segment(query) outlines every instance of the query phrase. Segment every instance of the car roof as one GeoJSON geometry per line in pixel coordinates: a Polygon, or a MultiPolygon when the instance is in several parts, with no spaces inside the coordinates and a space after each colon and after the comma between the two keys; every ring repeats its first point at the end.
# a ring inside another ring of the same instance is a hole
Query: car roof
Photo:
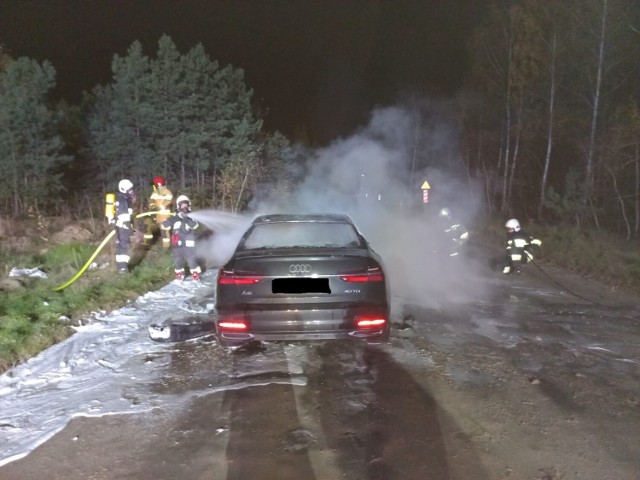
{"type": "Polygon", "coordinates": [[[336,222],[353,224],[352,220],[347,214],[331,213],[316,213],[314,214],[277,214],[261,215],[255,218],[252,223],[254,224],[261,224],[281,222],[336,222]]]}

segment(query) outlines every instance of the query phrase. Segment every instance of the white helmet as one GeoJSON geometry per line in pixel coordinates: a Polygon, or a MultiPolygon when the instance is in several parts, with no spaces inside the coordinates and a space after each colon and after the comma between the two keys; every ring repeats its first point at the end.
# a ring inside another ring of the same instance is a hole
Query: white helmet
{"type": "Polygon", "coordinates": [[[515,232],[520,231],[520,224],[518,220],[514,218],[512,218],[507,221],[505,225],[505,228],[509,229],[513,229],[515,232]]]}
{"type": "Polygon", "coordinates": [[[126,193],[133,188],[133,184],[130,180],[126,179],[123,179],[119,182],[118,187],[119,191],[123,193],[126,193]]]}
{"type": "Polygon", "coordinates": [[[442,208],[439,212],[439,216],[443,218],[447,218],[450,217],[450,212],[448,208],[442,208]]]}
{"type": "Polygon", "coordinates": [[[176,207],[179,211],[181,204],[186,202],[190,207],[190,202],[189,198],[185,195],[180,195],[176,200],[176,207]]]}

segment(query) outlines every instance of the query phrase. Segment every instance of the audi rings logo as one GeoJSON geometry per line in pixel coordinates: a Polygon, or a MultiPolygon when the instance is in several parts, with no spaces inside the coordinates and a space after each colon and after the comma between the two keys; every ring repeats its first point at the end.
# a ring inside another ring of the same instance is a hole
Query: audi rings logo
{"type": "Polygon", "coordinates": [[[307,264],[291,264],[289,267],[289,272],[293,274],[298,273],[302,273],[307,274],[311,272],[311,265],[307,264]]]}

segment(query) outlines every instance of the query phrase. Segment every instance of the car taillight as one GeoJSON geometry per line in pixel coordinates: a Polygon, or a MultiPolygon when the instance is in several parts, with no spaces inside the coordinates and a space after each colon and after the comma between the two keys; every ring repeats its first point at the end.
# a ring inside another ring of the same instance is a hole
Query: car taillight
{"type": "Polygon", "coordinates": [[[239,331],[244,331],[248,329],[247,323],[243,320],[240,319],[236,320],[226,320],[218,322],[218,327],[224,330],[239,331]]]}
{"type": "Polygon", "coordinates": [[[233,270],[220,270],[217,280],[218,284],[225,285],[242,285],[255,284],[263,280],[263,277],[252,275],[236,275],[233,270]]]}
{"type": "Polygon", "coordinates": [[[342,274],[340,275],[340,279],[344,281],[349,283],[360,282],[367,282],[384,281],[384,275],[382,269],[379,267],[369,267],[366,272],[358,272],[342,274]]]}
{"type": "Polygon", "coordinates": [[[386,323],[386,319],[378,316],[362,316],[356,318],[356,326],[359,328],[366,328],[381,327],[386,323]]]}

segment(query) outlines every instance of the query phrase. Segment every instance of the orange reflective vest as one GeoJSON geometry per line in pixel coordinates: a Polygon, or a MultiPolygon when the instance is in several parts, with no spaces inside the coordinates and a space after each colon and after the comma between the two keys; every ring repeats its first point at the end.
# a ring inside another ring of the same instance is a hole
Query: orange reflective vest
{"type": "Polygon", "coordinates": [[[173,200],[173,194],[165,185],[158,188],[154,186],[154,190],[150,197],[149,202],[150,209],[159,212],[156,216],[156,222],[161,223],[172,215],[171,208],[173,200]]]}

